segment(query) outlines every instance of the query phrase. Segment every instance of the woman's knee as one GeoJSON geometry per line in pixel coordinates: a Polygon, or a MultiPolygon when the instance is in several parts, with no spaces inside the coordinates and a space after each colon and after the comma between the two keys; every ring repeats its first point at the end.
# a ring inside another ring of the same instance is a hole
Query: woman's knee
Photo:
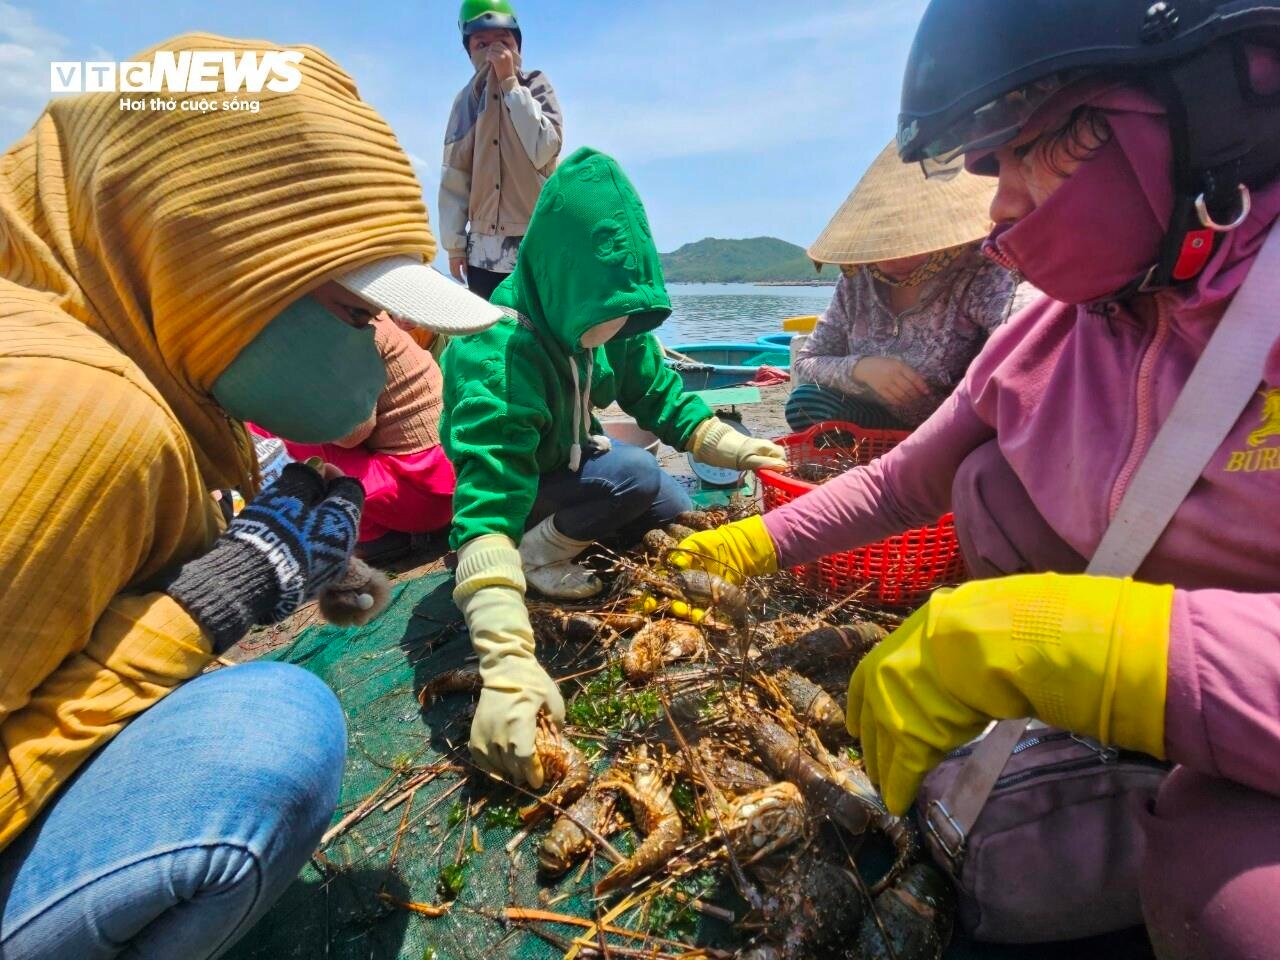
{"type": "Polygon", "coordinates": [[[627,444],[615,443],[607,456],[611,459],[609,470],[619,508],[622,513],[638,515],[650,508],[658,497],[662,482],[662,470],[657,460],[644,449],[627,444]]]}
{"type": "Polygon", "coordinates": [[[819,388],[809,384],[797,385],[789,397],[783,414],[791,430],[798,432],[825,421],[831,419],[832,402],[824,398],[819,388]]]}
{"type": "Polygon", "coordinates": [[[335,696],[320,680],[300,668],[276,663],[254,663],[218,670],[183,685],[131,723],[74,777],[33,826],[0,857],[0,886],[7,918],[23,917],[20,939],[4,940],[0,956],[73,955],[74,950],[46,949],[47,943],[132,943],[134,955],[208,956],[213,947],[235,936],[285,888],[313,852],[336,807],[345,751],[345,724],[335,696]],[[85,824],[99,824],[90,835],[85,824]]]}
{"type": "Polygon", "coordinates": [[[1273,956],[1280,939],[1280,913],[1276,909],[1280,887],[1280,799],[1231,783],[1178,768],[1167,779],[1147,820],[1147,847],[1141,885],[1144,914],[1157,954],[1165,960],[1233,960],[1273,956]]]}
{"type": "Polygon", "coordinates": [[[206,679],[220,681],[219,695],[226,705],[228,725],[237,728],[238,747],[210,760],[218,767],[222,782],[232,781],[258,801],[277,808],[281,817],[297,830],[322,830],[338,801],[346,750],[346,729],[344,715],[335,695],[321,680],[303,669],[287,664],[260,662],[237,666],[214,674],[206,679]]]}

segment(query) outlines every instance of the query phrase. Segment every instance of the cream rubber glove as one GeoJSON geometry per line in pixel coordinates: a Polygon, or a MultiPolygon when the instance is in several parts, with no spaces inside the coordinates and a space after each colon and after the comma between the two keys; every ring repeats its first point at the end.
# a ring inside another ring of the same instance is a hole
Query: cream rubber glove
{"type": "Polygon", "coordinates": [[[749,578],[774,573],[779,569],[776,548],[761,516],[754,516],[710,530],[699,532],[685,539],[668,555],[667,562],[675,568],[703,570],[735,584],[740,584],[749,578]]]}
{"type": "Polygon", "coordinates": [[[992,719],[1030,717],[1109,744],[1163,758],[1169,635],[1174,588],[1109,578],[1036,574],[970,583],[953,590],[942,590],[863,660],[850,679],[847,719],[850,732],[861,738],[867,773],[880,786],[889,810],[900,816],[910,806],[925,775],[951,751],[979,735],[992,719]]]}
{"type": "Polygon", "coordinates": [[[768,440],[749,437],[738,432],[715,416],[700,423],[691,436],[688,449],[696,459],[708,465],[739,470],[755,470],[764,469],[785,470],[788,465],[784,450],[778,445],[768,440]]]}
{"type": "Polygon", "coordinates": [[[533,633],[524,601],[524,580],[521,570],[521,558],[510,538],[495,534],[470,541],[459,550],[454,599],[465,618],[473,646],[479,656],[483,687],[472,723],[469,745],[475,764],[516,784],[526,783],[535,790],[543,785],[544,773],[533,749],[538,715],[543,709],[558,726],[564,723],[564,703],[556,685],[536,659],[533,633]]]}

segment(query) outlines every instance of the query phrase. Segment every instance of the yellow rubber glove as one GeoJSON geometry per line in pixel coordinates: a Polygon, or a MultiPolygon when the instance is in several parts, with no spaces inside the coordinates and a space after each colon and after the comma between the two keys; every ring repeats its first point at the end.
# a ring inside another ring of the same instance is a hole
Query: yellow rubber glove
{"type": "Polygon", "coordinates": [[[888,809],[898,815],[906,813],[925,775],[949,752],[979,735],[992,719],[1030,717],[1114,745],[1163,758],[1169,634],[1174,588],[1108,578],[1038,574],[977,582],[935,593],[931,600],[861,662],[850,681],[847,718],[850,732],[861,738],[867,772],[880,786],[888,809]]]}
{"type": "Polygon", "coordinates": [[[537,717],[542,710],[559,726],[564,723],[564,703],[555,683],[536,660],[534,638],[525,603],[521,558],[512,541],[503,535],[479,537],[460,548],[454,599],[466,621],[473,646],[479,656],[483,688],[472,722],[469,746],[476,765],[518,784],[525,783],[536,789],[543,785],[544,773],[534,751],[537,717]]]}
{"type": "Polygon", "coordinates": [[[761,516],[754,516],[712,530],[699,532],[683,540],[668,556],[667,561],[674,568],[703,570],[735,584],[740,584],[746,579],[776,572],[778,568],[778,559],[775,546],[761,516]]]}
{"type": "Polygon", "coordinates": [[[689,452],[700,462],[713,466],[739,470],[786,469],[788,465],[784,450],[778,445],[768,440],[749,437],[738,432],[715,416],[704,421],[696,428],[689,441],[689,452]]]}

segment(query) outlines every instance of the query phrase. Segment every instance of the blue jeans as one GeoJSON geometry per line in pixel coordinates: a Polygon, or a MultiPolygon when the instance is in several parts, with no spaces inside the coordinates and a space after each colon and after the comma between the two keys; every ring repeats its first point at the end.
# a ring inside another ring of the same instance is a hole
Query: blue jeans
{"type": "Polygon", "coordinates": [[[566,469],[543,476],[528,522],[530,528],[553,514],[558,531],[571,539],[582,541],[603,541],[618,540],[629,544],[638,541],[648,530],[668,524],[679,514],[693,509],[693,504],[684,488],[662,469],[654,457],[641,448],[614,440],[610,452],[585,456],[580,472],[576,474],[566,469]]]}
{"type": "Polygon", "coordinates": [[[66,784],[48,808],[0,856],[0,958],[93,960],[118,957],[202,960],[220,955],[241,937],[289,885],[313,852],[337,802],[345,753],[345,722],[336,698],[322,682],[300,668],[274,663],[254,663],[221,670],[191,680],[133,721],[66,784]]]}

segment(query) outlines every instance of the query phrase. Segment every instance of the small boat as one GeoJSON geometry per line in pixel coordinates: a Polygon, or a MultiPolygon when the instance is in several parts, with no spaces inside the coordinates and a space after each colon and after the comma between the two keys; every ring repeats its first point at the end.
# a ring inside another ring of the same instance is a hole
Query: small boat
{"type": "Polygon", "coordinates": [[[785,332],[758,337],[757,343],[768,348],[772,348],[789,349],[791,343],[796,334],[792,332],[785,332]]]}
{"type": "Polygon", "coordinates": [[[761,366],[770,366],[789,371],[790,356],[787,350],[758,343],[709,343],[677,346],[674,351],[680,357],[669,357],[666,362],[682,376],[686,390],[695,391],[723,388],[747,383],[755,379],[761,366]]]}

